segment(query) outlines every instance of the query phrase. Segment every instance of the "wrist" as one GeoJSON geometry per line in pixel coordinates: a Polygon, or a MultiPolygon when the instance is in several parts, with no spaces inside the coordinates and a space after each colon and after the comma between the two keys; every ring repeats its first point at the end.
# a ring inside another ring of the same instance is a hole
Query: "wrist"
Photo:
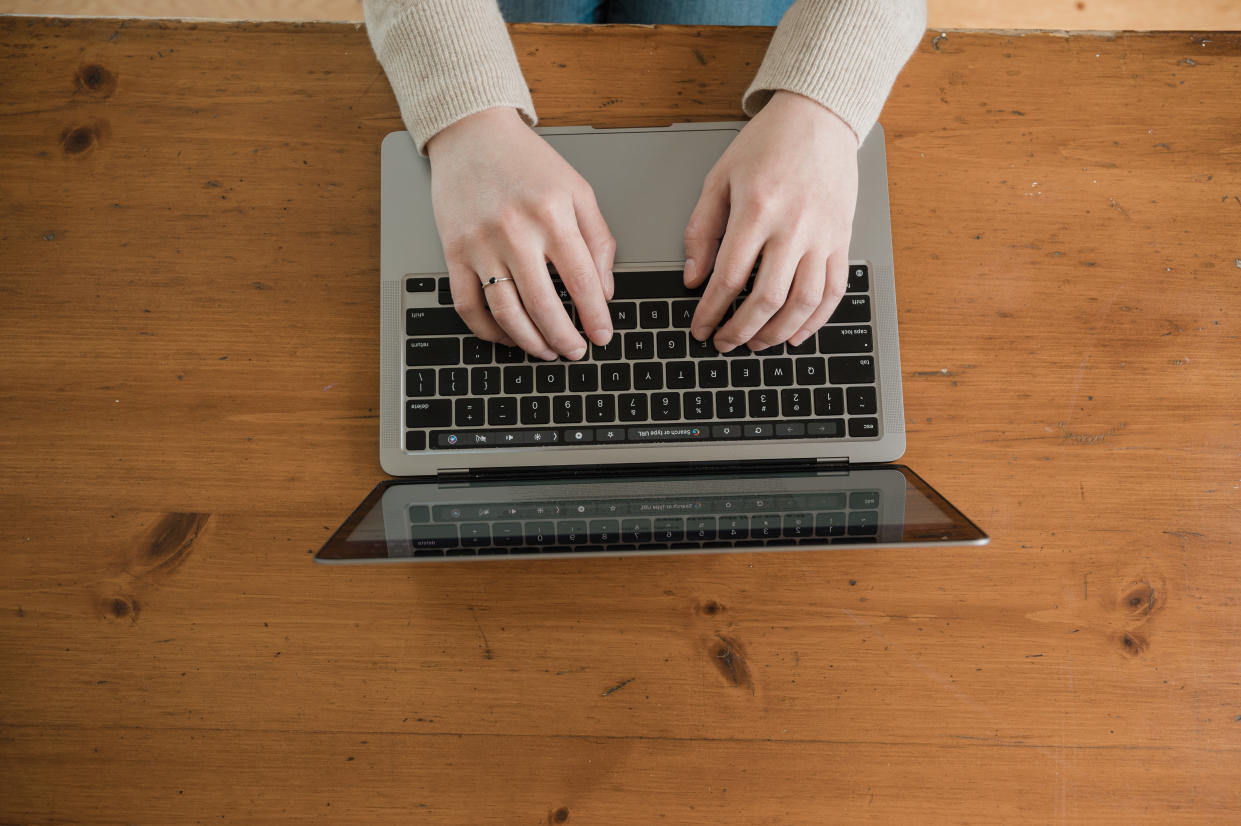
{"type": "Polygon", "coordinates": [[[438,132],[427,141],[426,151],[429,158],[433,158],[437,151],[442,154],[443,150],[447,147],[478,134],[484,135],[493,134],[497,131],[525,124],[518,112],[514,107],[501,106],[485,109],[462,117],[438,132]]]}
{"type": "Polygon", "coordinates": [[[855,147],[860,143],[859,137],[850,125],[830,108],[809,97],[788,90],[778,89],[773,93],[764,110],[774,107],[776,111],[795,117],[811,118],[820,122],[828,128],[842,137],[847,134],[848,138],[855,147]]]}

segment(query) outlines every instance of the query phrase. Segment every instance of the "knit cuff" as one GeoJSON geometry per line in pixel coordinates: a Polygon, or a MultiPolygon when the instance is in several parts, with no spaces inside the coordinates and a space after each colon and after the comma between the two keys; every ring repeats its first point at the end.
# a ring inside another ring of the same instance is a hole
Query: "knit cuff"
{"type": "Polygon", "coordinates": [[[743,109],[749,117],[757,114],[777,90],[787,90],[811,98],[831,110],[851,127],[861,142],[877,120],[897,75],[920,41],[925,30],[926,10],[923,0],[798,0],[786,13],[777,28],[756,77],[743,97],[743,109]]]}
{"type": "Polygon", "coordinates": [[[467,115],[495,107],[508,106],[516,108],[524,120],[533,127],[538,120],[506,26],[496,3],[485,0],[423,0],[392,15],[394,3],[370,2],[366,3],[367,22],[372,44],[397,97],[404,123],[412,134],[419,153],[425,155],[426,143],[438,132],[467,115]]]}

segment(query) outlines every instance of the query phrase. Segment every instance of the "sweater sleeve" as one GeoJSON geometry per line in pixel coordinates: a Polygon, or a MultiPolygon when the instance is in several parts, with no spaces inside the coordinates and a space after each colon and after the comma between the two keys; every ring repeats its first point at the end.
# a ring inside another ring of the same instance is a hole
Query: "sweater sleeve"
{"type": "Polygon", "coordinates": [[[743,97],[743,109],[751,118],[766,104],[776,90],[786,90],[806,96],[829,108],[850,126],[861,141],[876,122],[895,79],[923,36],[926,22],[925,0],[798,0],[782,17],[756,76],[743,97]]]}
{"type": "Polygon", "coordinates": [[[427,142],[439,131],[467,115],[498,106],[513,106],[531,126],[538,120],[504,21],[495,0],[365,0],[364,7],[367,30],[374,50],[385,71],[400,106],[402,117],[414,138],[419,152],[425,155],[427,142]]]}

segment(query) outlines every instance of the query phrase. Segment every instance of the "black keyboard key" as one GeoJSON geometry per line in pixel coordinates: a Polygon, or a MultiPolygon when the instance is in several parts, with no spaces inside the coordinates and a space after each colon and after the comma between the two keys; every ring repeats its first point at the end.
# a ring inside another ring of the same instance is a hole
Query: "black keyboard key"
{"type": "Polygon", "coordinates": [[[657,542],[678,542],[684,539],[684,520],[680,517],[660,517],[653,520],[653,540],[657,542]]]}
{"type": "Polygon", "coordinates": [[[594,364],[571,364],[568,368],[568,391],[579,393],[592,392],[598,390],[598,366],[594,364]]]}
{"type": "Polygon", "coordinates": [[[552,400],[553,416],[555,424],[577,424],[583,422],[583,401],[581,396],[561,395],[552,400]]]}
{"type": "Polygon", "coordinates": [[[487,400],[487,416],[489,424],[495,426],[513,425],[517,423],[517,400],[510,397],[494,397],[487,400]]]}
{"type": "Polygon", "coordinates": [[[509,395],[521,395],[536,392],[533,383],[533,368],[525,365],[511,365],[503,368],[504,384],[504,392],[509,395]]]}
{"type": "Polygon", "coordinates": [[[621,422],[643,421],[647,420],[647,395],[638,393],[628,393],[620,395],[618,400],[619,418],[621,422]]]}
{"type": "Polygon", "coordinates": [[[786,513],[783,518],[782,534],[786,538],[808,538],[813,535],[814,527],[814,519],[812,514],[806,513],[786,513]]]}
{"type": "Polygon", "coordinates": [[[744,540],[749,538],[749,517],[740,515],[728,515],[718,517],[718,535],[720,539],[731,540],[744,540]]]}
{"type": "Polygon", "coordinates": [[[805,417],[812,415],[811,392],[808,388],[786,388],[781,391],[781,415],[786,418],[805,417]]]}
{"type": "Polygon", "coordinates": [[[621,530],[622,542],[638,544],[652,542],[652,524],[650,518],[628,518],[621,520],[621,530]]]}
{"type": "Polygon", "coordinates": [[[851,265],[849,269],[847,287],[847,292],[869,292],[869,273],[867,265],[851,265]]]}
{"type": "Polygon", "coordinates": [[[642,301],[639,306],[640,326],[645,329],[666,329],[669,325],[669,311],[668,304],[663,301],[642,301]]]}
{"type": "Polygon", "coordinates": [[[698,303],[696,300],[678,300],[671,303],[671,324],[675,328],[689,329],[698,303]]]}
{"type": "Polygon", "coordinates": [[[550,404],[546,398],[539,396],[526,396],[521,398],[519,404],[521,416],[522,425],[545,424],[550,423],[550,404]]]}
{"type": "Polygon", "coordinates": [[[411,525],[411,543],[415,549],[454,548],[459,544],[456,524],[435,524],[433,525],[411,525]]]}
{"type": "Polygon", "coordinates": [[[631,361],[653,358],[655,357],[654,342],[654,337],[652,333],[644,332],[630,332],[624,334],[624,346],[625,358],[631,361]]]}
{"type": "Polygon", "coordinates": [[[717,523],[715,517],[688,517],[686,521],[686,539],[692,541],[708,541],[716,539],[717,533],[717,523]]]}
{"type": "Polygon", "coordinates": [[[873,384],[875,380],[874,359],[870,356],[842,356],[828,358],[829,378],[831,383],[836,385],[857,384],[873,384]]]}
{"type": "Polygon", "coordinates": [[[693,362],[686,361],[667,362],[665,369],[666,387],[670,389],[687,389],[695,387],[695,366],[693,362]]]}
{"type": "Polygon", "coordinates": [[[779,415],[778,402],[778,391],[770,389],[755,389],[749,391],[749,415],[753,418],[773,418],[779,415]]]}
{"type": "Polygon", "coordinates": [[[494,348],[494,359],[496,363],[505,364],[513,364],[520,363],[525,360],[526,354],[518,347],[508,347],[497,344],[494,348]]]}
{"type": "Polygon", "coordinates": [[[790,343],[786,345],[787,355],[794,356],[813,355],[816,351],[816,337],[813,333],[805,339],[801,344],[795,346],[790,343]]]}
{"type": "Polygon", "coordinates": [[[616,519],[601,519],[599,520],[590,520],[588,524],[588,536],[591,544],[613,544],[620,541],[620,521],[616,519]]]}
{"type": "Polygon", "coordinates": [[[695,359],[709,359],[717,357],[719,354],[715,348],[711,338],[701,342],[691,336],[688,338],[689,357],[695,359]]]}
{"type": "Polygon", "coordinates": [[[470,330],[454,308],[412,308],[406,310],[406,336],[457,335],[469,335],[470,330]]]}
{"type": "Polygon", "coordinates": [[[663,331],[656,334],[657,356],[662,359],[678,359],[686,357],[688,335],[685,331],[677,330],[663,331]]]}
{"type": "Polygon", "coordinates": [[[566,380],[566,369],[564,364],[545,364],[536,367],[535,380],[535,392],[545,394],[564,393],[566,380]]]}
{"type": "Polygon", "coordinates": [[[878,422],[878,418],[852,418],[848,420],[849,436],[853,438],[870,438],[879,436],[878,422]]]}
{"type": "Polygon", "coordinates": [[[768,386],[789,386],[793,384],[794,378],[794,367],[792,359],[784,358],[765,359],[762,364],[764,384],[768,386]]]}
{"type": "Polygon", "coordinates": [[[826,354],[863,353],[870,353],[873,349],[872,331],[870,326],[860,325],[836,326],[822,328],[819,333],[820,352],[826,354]]]}
{"type": "Polygon", "coordinates": [[[524,537],[521,522],[497,522],[492,525],[493,543],[498,546],[518,546],[524,544],[524,537]]]}
{"type": "Polygon", "coordinates": [[[493,395],[501,392],[501,369],[497,367],[472,367],[470,371],[470,381],[471,393],[475,395],[493,395]]]}
{"type": "Polygon", "coordinates": [[[616,421],[615,396],[602,394],[593,394],[586,397],[585,412],[586,421],[592,423],[611,423],[616,421]]]}
{"type": "Polygon", "coordinates": [[[663,388],[663,365],[658,362],[644,362],[632,365],[633,375],[633,389],[638,390],[657,390],[663,388]]]}
{"type": "Polygon", "coordinates": [[[491,545],[490,523],[464,523],[459,526],[461,545],[465,547],[485,547],[491,545]]]}
{"type": "Polygon", "coordinates": [[[845,514],[841,512],[822,512],[815,515],[814,534],[819,537],[838,536],[844,535],[846,527],[845,522],[845,514]]]}
{"type": "Polygon", "coordinates": [[[779,514],[756,514],[751,517],[750,524],[750,536],[755,539],[774,539],[780,537],[782,530],[782,520],[779,514]]]}
{"type": "Polygon", "coordinates": [[[411,369],[406,371],[406,396],[413,397],[427,397],[434,396],[436,391],[435,369],[411,369]]]}
{"type": "MultiPolygon", "coordinates": [[[[632,302],[621,302],[613,301],[609,306],[614,330],[632,330],[637,328],[637,305],[632,302]]],[[[615,280],[619,282],[620,278],[615,280]]]]}
{"type": "Polygon", "coordinates": [[[431,292],[436,290],[436,282],[434,277],[408,277],[405,281],[405,288],[407,292],[431,292]]]}
{"type": "Polygon", "coordinates": [[[601,367],[601,386],[603,390],[620,391],[630,389],[630,366],[627,362],[617,364],[606,364],[601,367]]]}
{"type": "Polygon", "coordinates": [[[462,344],[463,354],[463,363],[468,364],[488,364],[492,363],[493,343],[470,336],[464,339],[462,344]]]}
{"type": "Polygon", "coordinates": [[[876,491],[860,491],[856,492],[851,492],[849,496],[849,507],[854,510],[874,510],[878,508],[879,498],[879,493],[876,491]]]}
{"type": "Polygon", "coordinates": [[[833,416],[840,416],[844,414],[843,398],[842,389],[831,387],[829,388],[815,388],[813,391],[815,415],[820,417],[833,416]]]}
{"type": "Polygon", "coordinates": [[[713,359],[706,361],[699,361],[698,366],[698,372],[699,386],[705,388],[719,388],[728,386],[728,371],[729,363],[721,359],[713,359]]]}
{"type": "Polygon", "coordinates": [[[591,353],[590,358],[594,361],[606,361],[619,360],[622,356],[622,345],[623,339],[622,335],[618,333],[614,333],[608,344],[602,346],[591,343],[591,353]]]}
{"type": "Polygon", "coordinates": [[[757,359],[747,358],[731,362],[731,378],[733,387],[756,387],[762,382],[761,364],[757,359]]]}
{"type": "Polygon", "coordinates": [[[450,426],[452,416],[451,401],[444,399],[434,400],[411,400],[406,402],[406,427],[411,428],[444,427],[450,426]]]}
{"type": "Polygon", "coordinates": [[[846,294],[828,321],[829,324],[848,324],[865,323],[871,321],[870,301],[869,297],[865,295],[846,294]]]}
{"type": "Polygon", "coordinates": [[[406,343],[406,367],[441,365],[455,365],[460,363],[460,349],[459,338],[407,338],[406,343]]]}
{"type": "Polygon", "coordinates": [[[732,419],[745,418],[746,414],[745,396],[743,391],[722,390],[716,392],[716,405],[718,418],[725,419],[732,419]]]}
{"type": "Polygon", "coordinates": [[[795,369],[797,384],[804,386],[813,386],[825,384],[827,379],[825,359],[818,357],[805,357],[796,359],[795,369]]]}
{"type": "Polygon", "coordinates": [[[850,536],[866,536],[878,534],[878,511],[851,511],[848,516],[847,531],[850,536]]]}
{"type": "Polygon", "coordinates": [[[485,400],[478,398],[463,398],[455,400],[455,422],[457,427],[482,427],[485,423],[485,400]]]}
{"type": "Polygon", "coordinates": [[[683,393],[684,409],[684,418],[691,420],[703,420],[713,418],[713,398],[710,392],[695,391],[683,393]]]}
{"type": "Polygon", "coordinates": [[[650,399],[651,413],[651,419],[657,421],[667,421],[680,419],[680,394],[675,392],[661,392],[652,394],[650,399]]]}
{"type": "Polygon", "coordinates": [[[421,431],[407,431],[405,435],[405,449],[408,451],[418,451],[425,450],[427,441],[425,432],[421,431]]]}
{"type": "Polygon", "coordinates": [[[877,396],[875,387],[851,387],[846,390],[847,410],[850,415],[872,415],[877,413],[877,396]]]}
{"type": "Polygon", "coordinates": [[[459,396],[468,394],[468,368],[460,367],[440,368],[439,373],[439,396],[459,396]]]}
{"type": "Polygon", "coordinates": [[[556,525],[557,541],[563,545],[576,545],[585,544],[588,540],[588,528],[586,520],[561,520],[556,525]]]}

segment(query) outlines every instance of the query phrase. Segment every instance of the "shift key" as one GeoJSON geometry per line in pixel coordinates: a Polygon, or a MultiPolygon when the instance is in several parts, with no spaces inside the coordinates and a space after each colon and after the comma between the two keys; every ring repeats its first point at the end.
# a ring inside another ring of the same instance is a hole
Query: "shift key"
{"type": "Polygon", "coordinates": [[[460,340],[456,338],[407,338],[406,343],[406,366],[439,365],[456,365],[460,363],[460,340]]]}

